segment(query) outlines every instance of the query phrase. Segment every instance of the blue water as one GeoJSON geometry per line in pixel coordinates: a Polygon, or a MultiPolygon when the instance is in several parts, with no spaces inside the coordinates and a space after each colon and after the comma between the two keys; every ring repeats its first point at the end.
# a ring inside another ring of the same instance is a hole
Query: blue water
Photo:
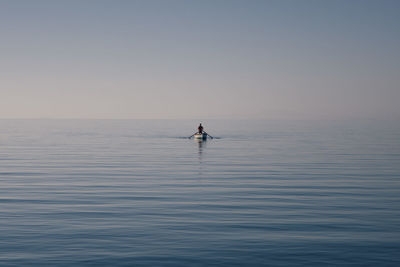
{"type": "Polygon", "coordinates": [[[217,138],[201,143],[183,138],[193,133],[199,121],[149,120],[0,120],[0,266],[294,266],[400,266],[400,127],[393,122],[365,121],[328,122],[231,121],[212,120],[203,122],[206,131],[217,138]]]}

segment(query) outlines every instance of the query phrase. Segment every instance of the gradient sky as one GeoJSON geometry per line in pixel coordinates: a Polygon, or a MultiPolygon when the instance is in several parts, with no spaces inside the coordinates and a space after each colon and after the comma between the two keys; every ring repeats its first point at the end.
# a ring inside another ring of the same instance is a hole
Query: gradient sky
{"type": "Polygon", "coordinates": [[[400,1],[366,0],[296,1],[236,1],[232,0],[196,1],[149,0],[137,1],[108,1],[92,0],[37,1],[0,0],[0,118],[119,118],[123,119],[174,118],[194,118],[319,119],[364,118],[400,118],[400,1]]]}

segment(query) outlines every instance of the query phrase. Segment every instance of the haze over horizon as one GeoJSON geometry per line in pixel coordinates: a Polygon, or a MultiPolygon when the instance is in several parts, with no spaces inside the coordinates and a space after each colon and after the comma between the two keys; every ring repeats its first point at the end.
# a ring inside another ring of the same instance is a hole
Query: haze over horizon
{"type": "Polygon", "coordinates": [[[400,1],[370,1],[366,0],[344,1],[120,1],[4,1],[0,2],[0,118],[74,118],[115,119],[195,119],[222,118],[262,119],[342,119],[347,118],[364,119],[400,119],[400,16],[400,1]]]}

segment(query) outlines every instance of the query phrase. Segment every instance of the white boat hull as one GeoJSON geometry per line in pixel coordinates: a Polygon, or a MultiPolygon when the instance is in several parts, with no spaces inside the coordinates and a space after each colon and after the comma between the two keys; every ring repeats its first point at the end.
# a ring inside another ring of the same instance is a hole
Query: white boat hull
{"type": "Polygon", "coordinates": [[[206,140],[207,138],[207,134],[205,133],[198,133],[194,134],[194,139],[202,140],[206,140]]]}

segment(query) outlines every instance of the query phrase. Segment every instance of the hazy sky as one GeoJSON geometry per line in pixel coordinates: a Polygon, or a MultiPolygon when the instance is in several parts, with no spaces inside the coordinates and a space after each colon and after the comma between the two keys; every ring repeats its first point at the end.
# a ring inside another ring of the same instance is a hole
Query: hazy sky
{"type": "Polygon", "coordinates": [[[400,1],[336,0],[254,1],[250,0],[176,1],[169,0],[153,1],[86,0],[40,1],[0,0],[0,118],[263,118],[267,119],[342,118],[400,118],[400,1]]]}

